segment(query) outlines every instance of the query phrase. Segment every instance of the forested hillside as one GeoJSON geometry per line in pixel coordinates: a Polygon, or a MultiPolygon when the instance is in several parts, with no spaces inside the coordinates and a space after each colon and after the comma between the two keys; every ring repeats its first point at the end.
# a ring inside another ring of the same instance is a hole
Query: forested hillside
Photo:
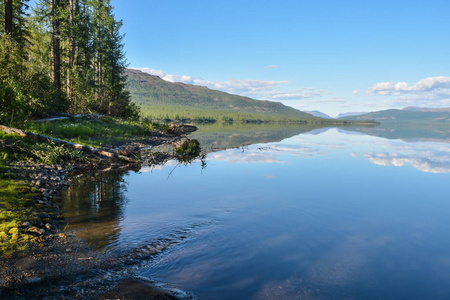
{"type": "Polygon", "coordinates": [[[122,23],[114,18],[111,0],[39,0],[30,8],[27,0],[3,0],[0,5],[0,123],[9,124],[41,115],[47,112],[60,112],[83,113],[92,112],[125,117],[137,116],[138,111],[135,105],[131,103],[129,94],[126,90],[124,68],[126,64],[120,30],[122,23]]]}
{"type": "Polygon", "coordinates": [[[437,111],[407,110],[390,109],[386,110],[368,113],[356,116],[348,116],[339,119],[342,120],[357,120],[361,121],[366,120],[373,120],[382,123],[405,123],[409,122],[420,123],[433,123],[446,124],[450,123],[450,113],[446,111],[437,111]]]}
{"type": "Polygon", "coordinates": [[[138,70],[128,69],[126,71],[128,78],[127,86],[130,91],[133,102],[141,106],[143,114],[161,118],[169,118],[184,117],[195,118],[203,116],[214,119],[221,118],[224,120],[255,119],[261,119],[290,118],[298,120],[321,120],[311,115],[277,102],[255,100],[250,98],[209,89],[208,87],[180,83],[176,83],[165,81],[157,76],[151,75],[138,70]]]}

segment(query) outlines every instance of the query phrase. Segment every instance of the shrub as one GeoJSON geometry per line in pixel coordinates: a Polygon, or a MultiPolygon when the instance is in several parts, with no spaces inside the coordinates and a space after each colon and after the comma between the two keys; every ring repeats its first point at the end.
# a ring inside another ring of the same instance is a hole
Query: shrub
{"type": "Polygon", "coordinates": [[[56,145],[52,142],[48,142],[50,143],[45,143],[37,144],[33,146],[31,152],[37,159],[40,162],[51,165],[66,162],[64,161],[69,160],[82,159],[83,158],[81,150],[72,149],[61,145],[56,145]]]}
{"type": "Polygon", "coordinates": [[[182,143],[177,149],[176,147],[176,153],[182,155],[197,156],[200,154],[201,150],[200,144],[197,139],[193,139],[191,140],[187,140],[182,143]]]}

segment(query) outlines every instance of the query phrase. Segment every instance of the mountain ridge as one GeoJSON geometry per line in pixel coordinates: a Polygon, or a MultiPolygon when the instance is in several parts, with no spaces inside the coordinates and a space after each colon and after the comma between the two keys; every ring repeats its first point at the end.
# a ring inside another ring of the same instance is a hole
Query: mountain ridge
{"type": "Polygon", "coordinates": [[[342,120],[356,120],[358,121],[371,120],[382,123],[400,123],[404,122],[427,123],[450,123],[450,111],[421,111],[400,109],[389,109],[387,110],[377,111],[355,116],[348,116],[339,119],[342,120]]]}
{"type": "Polygon", "coordinates": [[[403,110],[409,111],[426,112],[450,112],[450,107],[444,108],[433,108],[421,107],[409,106],[402,109],[403,110]]]}
{"type": "Polygon", "coordinates": [[[336,119],[330,116],[325,113],[315,110],[312,111],[304,111],[304,112],[312,115],[316,117],[324,118],[325,119],[336,119]]]}
{"type": "Polygon", "coordinates": [[[210,89],[208,87],[175,82],[168,82],[155,75],[151,75],[142,71],[133,69],[126,69],[125,72],[128,78],[127,85],[133,102],[144,107],[155,107],[158,105],[161,107],[184,107],[195,110],[219,110],[227,112],[235,112],[259,114],[268,114],[307,119],[316,119],[316,117],[278,102],[274,102],[266,100],[257,100],[242,96],[227,93],[210,89]]]}
{"type": "Polygon", "coordinates": [[[357,116],[369,113],[370,112],[348,112],[344,113],[340,113],[339,115],[337,115],[336,119],[338,119],[346,117],[357,116]]]}

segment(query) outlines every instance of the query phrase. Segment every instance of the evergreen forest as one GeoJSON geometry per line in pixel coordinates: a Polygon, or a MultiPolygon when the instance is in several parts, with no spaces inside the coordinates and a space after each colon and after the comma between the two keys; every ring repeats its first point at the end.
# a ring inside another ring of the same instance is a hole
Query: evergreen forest
{"type": "Polygon", "coordinates": [[[131,102],[129,93],[126,89],[126,76],[124,72],[127,63],[123,49],[123,35],[119,32],[123,22],[115,18],[110,0],[38,0],[31,6],[28,0],[2,0],[0,14],[0,123],[9,125],[21,122],[53,112],[84,113],[97,113],[117,117],[134,118],[139,116],[139,108],[131,102]]]}

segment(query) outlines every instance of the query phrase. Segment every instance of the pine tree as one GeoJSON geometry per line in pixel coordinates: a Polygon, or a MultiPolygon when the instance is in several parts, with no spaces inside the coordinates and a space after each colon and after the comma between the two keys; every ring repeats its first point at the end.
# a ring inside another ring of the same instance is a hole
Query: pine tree
{"type": "Polygon", "coordinates": [[[0,73],[0,95],[9,95],[8,98],[2,97],[0,105],[0,120],[7,115],[2,112],[6,110],[5,99],[14,99],[8,107],[21,107],[30,117],[53,110],[75,112],[79,113],[94,112],[116,116],[135,117],[139,114],[137,108],[131,103],[129,94],[126,90],[124,70],[126,62],[123,50],[123,36],[119,33],[123,22],[115,20],[110,0],[39,0],[30,17],[25,14],[27,0],[1,0],[2,7],[0,17],[3,22],[0,32],[9,32],[1,37],[12,36],[13,40],[4,41],[0,58],[0,66],[5,72],[0,73]],[[12,3],[12,23],[5,16],[11,13],[6,7],[12,3]],[[15,51],[8,50],[4,47],[9,47],[15,51]]]}
{"type": "Polygon", "coordinates": [[[7,34],[11,34],[12,36],[13,29],[13,25],[12,27],[13,21],[13,5],[12,0],[3,0],[4,14],[3,13],[4,21],[4,32],[7,34]]]}
{"type": "Polygon", "coordinates": [[[60,22],[58,13],[60,8],[60,0],[50,0],[50,24],[51,46],[51,80],[53,84],[58,91],[61,90],[61,67],[60,30],[60,22]]]}

